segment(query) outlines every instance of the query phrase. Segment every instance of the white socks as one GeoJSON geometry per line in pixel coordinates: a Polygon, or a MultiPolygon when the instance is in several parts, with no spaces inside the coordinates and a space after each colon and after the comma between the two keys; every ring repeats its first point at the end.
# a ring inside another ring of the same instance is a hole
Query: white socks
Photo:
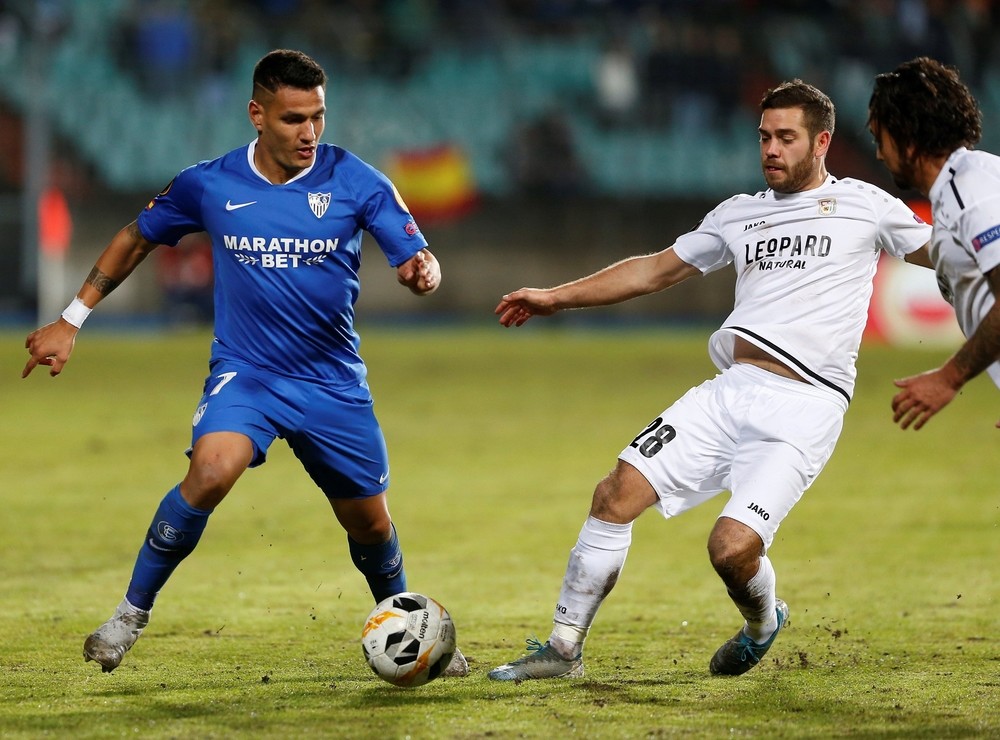
{"type": "Polygon", "coordinates": [[[774,569],[767,556],[761,556],[759,571],[747,584],[746,589],[750,598],[750,603],[735,603],[746,620],[743,632],[757,643],[764,643],[774,632],[778,626],[776,610],[775,585],[776,581],[774,569]]]}
{"type": "Polygon", "coordinates": [[[589,517],[584,524],[575,547],[571,551],[554,616],[555,624],[549,642],[558,653],[568,659],[574,659],[581,654],[584,641],[600,605],[615,585],[622,569],[631,543],[632,524],[613,524],[589,517]]]}
{"type": "MultiPolygon", "coordinates": [[[[588,517],[581,530],[577,543],[571,551],[554,616],[554,624],[549,643],[563,657],[570,661],[580,656],[590,627],[601,604],[614,587],[624,565],[631,542],[632,524],[615,524],[588,517]]],[[[736,603],[746,621],[744,632],[757,643],[766,642],[778,627],[775,591],[776,578],[772,564],[766,556],[761,556],[759,570],[746,585],[748,603],[736,603]]]]}

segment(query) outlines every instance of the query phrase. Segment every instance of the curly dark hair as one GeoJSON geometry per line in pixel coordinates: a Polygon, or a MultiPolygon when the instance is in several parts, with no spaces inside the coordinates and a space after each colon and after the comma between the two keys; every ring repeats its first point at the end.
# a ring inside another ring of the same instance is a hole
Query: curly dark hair
{"type": "Polygon", "coordinates": [[[877,75],[868,108],[868,125],[876,135],[881,131],[887,133],[902,152],[912,147],[916,155],[946,156],[961,146],[972,147],[980,140],[982,115],[978,104],[970,90],[960,79],[957,69],[927,57],[917,57],[898,66],[894,71],[877,75]]]}
{"type": "Polygon", "coordinates": [[[798,79],[782,83],[766,92],[761,99],[760,106],[761,111],[782,108],[799,108],[803,110],[805,124],[811,139],[823,131],[834,132],[835,122],[835,106],[829,97],[817,88],[798,79]]]}
{"type": "Polygon", "coordinates": [[[253,92],[255,97],[260,89],[274,93],[281,87],[289,87],[302,90],[308,90],[326,85],[326,75],[322,67],[314,60],[303,52],[285,49],[277,49],[270,52],[260,59],[255,66],[253,76],[253,92]]]}

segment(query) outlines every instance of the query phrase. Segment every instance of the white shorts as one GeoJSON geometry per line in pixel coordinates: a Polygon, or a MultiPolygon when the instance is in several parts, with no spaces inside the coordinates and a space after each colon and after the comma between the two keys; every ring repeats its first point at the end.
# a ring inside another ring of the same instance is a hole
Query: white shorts
{"type": "Polygon", "coordinates": [[[781,522],[821,471],[832,454],[842,428],[845,406],[827,391],[799,381],[779,376],[752,365],[737,363],[714,378],[690,390],[646,427],[618,457],[636,468],[650,482],[659,497],[658,508],[669,519],[704,502],[726,489],[732,495],[720,515],[739,521],[756,531],[768,548],[781,522]]]}

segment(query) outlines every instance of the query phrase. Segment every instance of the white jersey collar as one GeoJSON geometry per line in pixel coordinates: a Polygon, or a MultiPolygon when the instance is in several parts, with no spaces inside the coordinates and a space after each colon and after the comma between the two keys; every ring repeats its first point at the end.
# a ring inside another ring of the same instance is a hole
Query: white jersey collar
{"type": "Polygon", "coordinates": [[[928,193],[928,199],[932,202],[938,201],[947,183],[952,177],[955,164],[957,160],[965,155],[969,150],[965,147],[960,147],[950,154],[938,174],[928,193]]]}
{"type": "Polygon", "coordinates": [[[818,187],[805,190],[800,190],[793,193],[780,193],[772,189],[769,189],[775,200],[779,200],[801,198],[809,198],[814,196],[837,182],[837,178],[828,172],[824,181],[818,187]]]}
{"type": "MultiPolygon", "coordinates": [[[[254,160],[254,155],[258,139],[254,139],[249,144],[247,150],[248,165],[253,173],[270,185],[276,185],[262,174],[256,166],[254,160]]],[[[286,185],[304,177],[310,173],[316,162],[316,157],[314,156],[313,163],[282,185],[286,185]]]]}

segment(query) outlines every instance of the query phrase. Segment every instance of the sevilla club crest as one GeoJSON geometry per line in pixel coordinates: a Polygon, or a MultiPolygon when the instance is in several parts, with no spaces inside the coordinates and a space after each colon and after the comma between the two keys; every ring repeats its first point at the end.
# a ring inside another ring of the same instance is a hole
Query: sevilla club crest
{"type": "Polygon", "coordinates": [[[327,210],[331,200],[331,193],[308,193],[308,202],[311,210],[317,218],[322,218],[327,210]]]}

